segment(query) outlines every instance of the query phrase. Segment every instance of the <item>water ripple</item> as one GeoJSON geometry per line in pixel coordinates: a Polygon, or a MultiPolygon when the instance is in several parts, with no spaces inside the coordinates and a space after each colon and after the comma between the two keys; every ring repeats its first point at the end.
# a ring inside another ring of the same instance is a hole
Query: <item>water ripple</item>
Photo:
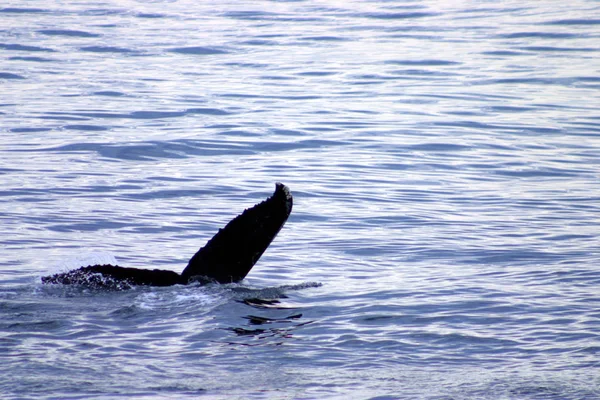
{"type": "Polygon", "coordinates": [[[0,388],[7,398],[133,397],[164,398],[312,398],[531,399],[598,398],[599,313],[598,232],[600,228],[598,182],[600,117],[596,5],[582,0],[566,3],[504,1],[464,5],[458,2],[406,3],[349,1],[344,3],[262,2],[142,2],[50,3],[35,9],[10,0],[0,10],[7,29],[0,30],[2,96],[0,163],[0,276],[0,388]],[[270,195],[273,181],[288,183],[294,195],[294,213],[243,284],[220,286],[181,286],[112,292],[39,284],[39,277],[88,262],[81,254],[111,254],[111,264],[182,271],[191,255],[231,218],[270,195]]]}
{"type": "Polygon", "coordinates": [[[90,38],[94,38],[101,37],[101,35],[88,32],[75,30],[55,29],[44,29],[38,31],[39,33],[50,36],[62,36],[71,37],[90,38]]]}

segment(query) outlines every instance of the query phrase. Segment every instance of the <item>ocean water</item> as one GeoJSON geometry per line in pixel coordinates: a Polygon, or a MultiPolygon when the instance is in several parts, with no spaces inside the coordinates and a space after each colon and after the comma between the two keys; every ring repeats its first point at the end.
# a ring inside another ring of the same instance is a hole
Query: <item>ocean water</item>
{"type": "Polygon", "coordinates": [[[4,399],[185,399],[600,399],[600,4],[595,1],[263,1],[119,0],[75,1],[3,0],[0,12],[0,396],[4,399]],[[144,288],[115,292],[41,285],[40,276],[94,262],[116,261],[122,266],[182,270],[193,253],[234,216],[271,194],[277,181],[287,183],[295,197],[294,211],[285,227],[245,280],[237,285],[144,288]]]}

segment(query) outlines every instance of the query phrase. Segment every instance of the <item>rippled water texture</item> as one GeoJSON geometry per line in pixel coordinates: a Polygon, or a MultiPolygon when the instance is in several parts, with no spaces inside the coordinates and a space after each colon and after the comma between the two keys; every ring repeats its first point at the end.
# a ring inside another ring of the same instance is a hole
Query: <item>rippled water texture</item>
{"type": "Polygon", "coordinates": [[[5,399],[107,398],[414,399],[600,399],[600,7],[597,1],[234,1],[7,1],[0,6],[0,392],[5,399]],[[294,211],[286,226],[242,285],[142,288],[121,292],[98,292],[75,287],[41,286],[39,277],[91,260],[115,258],[123,266],[182,270],[190,256],[229,219],[271,194],[277,180],[289,185],[295,197],[294,211]]]}

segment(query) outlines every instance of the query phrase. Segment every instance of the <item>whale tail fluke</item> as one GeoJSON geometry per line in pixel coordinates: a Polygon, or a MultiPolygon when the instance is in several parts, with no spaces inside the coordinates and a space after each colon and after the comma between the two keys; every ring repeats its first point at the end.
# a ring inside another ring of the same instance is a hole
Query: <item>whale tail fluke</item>
{"type": "Polygon", "coordinates": [[[288,188],[281,183],[277,183],[274,194],[266,200],[248,209],[232,220],[223,228],[203,247],[191,258],[187,266],[182,273],[182,278],[187,281],[198,279],[207,279],[222,283],[238,282],[246,276],[276,236],[285,223],[292,210],[293,202],[292,196],[288,188]]]}
{"type": "Polygon", "coordinates": [[[277,182],[274,194],[266,200],[246,210],[227,224],[192,257],[181,275],[169,270],[127,268],[108,264],[83,267],[78,269],[41,278],[43,283],[66,284],[76,284],[97,287],[122,289],[137,285],[164,286],[189,283],[193,281],[227,283],[240,281],[247,275],[283,226],[291,212],[293,203],[292,196],[288,188],[277,182]]]}

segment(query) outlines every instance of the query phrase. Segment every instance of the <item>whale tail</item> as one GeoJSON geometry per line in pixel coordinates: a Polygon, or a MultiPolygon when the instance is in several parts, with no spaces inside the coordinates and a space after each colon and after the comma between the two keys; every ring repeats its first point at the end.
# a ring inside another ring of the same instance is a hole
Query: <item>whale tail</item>
{"type": "Polygon", "coordinates": [[[264,201],[248,209],[232,220],[201,248],[190,260],[187,266],[180,275],[172,271],[154,269],[154,270],[121,267],[107,264],[82,267],[78,269],[41,278],[43,283],[78,284],[97,287],[118,288],[125,288],[135,285],[168,286],[176,284],[185,284],[196,281],[225,283],[238,282],[246,276],[270,244],[287,220],[292,210],[293,200],[289,188],[277,182],[274,194],[264,201]]]}
{"type": "Polygon", "coordinates": [[[220,283],[238,282],[246,276],[273,240],[285,223],[292,210],[293,202],[292,196],[288,188],[281,183],[277,183],[274,194],[266,200],[248,209],[232,220],[199,250],[191,259],[181,275],[184,281],[203,279],[213,280],[220,283]]]}

